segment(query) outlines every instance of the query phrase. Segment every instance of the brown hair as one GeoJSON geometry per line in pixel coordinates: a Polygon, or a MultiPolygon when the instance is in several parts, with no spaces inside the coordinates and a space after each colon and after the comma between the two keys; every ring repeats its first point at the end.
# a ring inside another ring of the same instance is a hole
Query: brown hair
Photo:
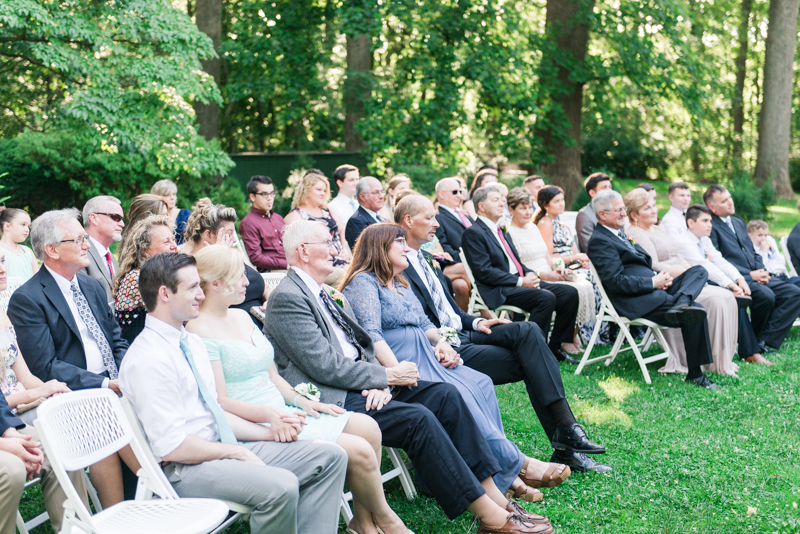
{"type": "Polygon", "coordinates": [[[23,213],[27,213],[26,211],[18,208],[8,208],[4,206],[0,206],[0,236],[2,236],[4,230],[4,226],[6,223],[10,223],[19,215],[23,213]]]}
{"type": "Polygon", "coordinates": [[[541,221],[546,214],[546,210],[545,207],[556,197],[560,194],[563,194],[563,189],[557,186],[551,185],[550,186],[546,186],[539,191],[537,201],[539,207],[534,215],[533,224],[536,225],[541,221]]]}
{"type": "Polygon", "coordinates": [[[752,233],[758,230],[769,230],[768,224],[762,220],[756,219],[748,222],[746,227],[748,233],[752,233]]]}
{"type": "MultiPolygon", "coordinates": [[[[374,273],[379,282],[385,287],[393,277],[393,267],[389,258],[388,252],[395,240],[406,235],[405,229],[393,223],[379,223],[368,226],[360,235],[356,243],[349,269],[340,285],[340,290],[344,289],[357,274],[364,273],[374,273]]],[[[408,283],[402,275],[398,275],[394,281],[404,287],[409,287],[408,283]]]]}
{"type": "Polygon", "coordinates": [[[516,209],[520,205],[526,204],[533,205],[533,197],[529,191],[524,187],[515,187],[507,194],[507,204],[510,209],[516,209]]]}
{"type": "MultiPolygon", "coordinates": [[[[396,189],[402,182],[408,182],[410,190],[413,186],[413,183],[408,175],[404,173],[398,173],[390,180],[386,187],[386,193],[385,204],[392,213],[394,211],[396,204],[399,200],[396,201],[389,192],[389,189],[396,189]]],[[[396,193],[395,197],[401,193],[402,191],[396,193]]]]}
{"type": "Polygon", "coordinates": [[[130,234],[132,229],[136,224],[152,215],[161,216],[163,210],[168,207],[166,203],[160,196],[153,194],[141,194],[134,198],[131,202],[128,209],[128,221],[127,226],[123,234],[119,247],[120,250],[127,246],[130,234]]]}
{"type": "Polygon", "coordinates": [[[199,199],[192,209],[192,213],[188,219],[186,226],[184,238],[187,242],[198,243],[202,240],[203,233],[207,230],[212,234],[216,233],[223,222],[236,222],[237,216],[234,209],[220,204],[214,205],[208,197],[199,199]]]}

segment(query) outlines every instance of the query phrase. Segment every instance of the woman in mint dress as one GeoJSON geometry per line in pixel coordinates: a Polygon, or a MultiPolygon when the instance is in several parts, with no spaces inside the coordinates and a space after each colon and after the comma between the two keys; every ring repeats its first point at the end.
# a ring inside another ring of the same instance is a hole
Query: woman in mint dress
{"type": "Polygon", "coordinates": [[[198,318],[188,323],[187,329],[203,338],[214,370],[219,402],[223,409],[245,419],[261,424],[269,424],[275,435],[275,441],[322,440],[336,443],[348,453],[347,483],[353,495],[354,515],[348,529],[359,534],[378,534],[377,525],[387,534],[405,534],[409,532],[401,520],[386,503],[380,474],[381,434],[375,420],[363,414],[354,414],[334,405],[325,404],[299,394],[278,373],[273,363],[273,347],[251,320],[248,313],[230,306],[241,303],[244,298],[248,281],[244,271],[244,257],[240,251],[223,245],[208,245],[195,254],[202,287],[206,295],[198,318]]]}

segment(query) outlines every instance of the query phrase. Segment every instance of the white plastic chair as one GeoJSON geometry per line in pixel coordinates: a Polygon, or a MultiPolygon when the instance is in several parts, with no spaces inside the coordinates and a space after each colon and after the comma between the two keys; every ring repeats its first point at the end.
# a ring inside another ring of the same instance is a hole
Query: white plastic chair
{"type": "Polygon", "coordinates": [[[609,299],[594,266],[590,264],[590,268],[602,299],[601,304],[590,341],[574,374],[578,376],[587,364],[605,360],[608,367],[618,354],[629,351],[633,352],[639,364],[647,384],[652,384],[646,364],[668,358],[669,351],[666,341],[661,331],[664,327],[653,322],[642,318],[632,320],[619,314],[609,299]],[[608,354],[589,359],[598,336],[603,321],[619,324],[620,332],[611,350],[608,354]],[[641,343],[637,344],[629,329],[629,325],[647,326],[647,331],[641,343]],[[664,352],[643,359],[641,352],[646,352],[654,342],[658,343],[664,352]]]}
{"type": "Polygon", "coordinates": [[[566,211],[558,216],[558,220],[563,224],[568,227],[573,237],[577,236],[576,229],[576,223],[578,212],[576,211],[566,211]]]}
{"type": "Polygon", "coordinates": [[[783,255],[786,261],[787,268],[789,276],[792,277],[799,276],[795,266],[792,263],[788,248],[788,236],[784,236],[780,238],[780,251],[783,255]]]}
{"type": "Polygon", "coordinates": [[[266,285],[273,289],[286,277],[286,273],[280,273],[267,272],[263,273],[260,273],[266,285]]]}
{"type": "Polygon", "coordinates": [[[87,389],[57,396],[38,407],[38,418],[34,424],[54,472],[67,496],[62,533],[69,534],[74,530],[79,533],[114,534],[168,533],[173,534],[209,534],[228,516],[229,509],[223,502],[211,499],[178,499],[175,494],[165,491],[158,476],[165,476],[134,435],[118,397],[109,389],[87,389]],[[146,491],[157,493],[161,500],[145,500],[123,501],[94,515],[85,507],[66,472],[82,469],[101,460],[129,444],[141,466],[137,496],[146,491]]]}
{"type": "Polygon", "coordinates": [[[517,307],[509,305],[502,305],[493,310],[486,305],[477,288],[474,277],[464,252],[463,248],[459,248],[459,253],[460,259],[464,267],[471,285],[471,290],[467,313],[473,316],[477,310],[486,310],[492,318],[507,318],[508,313],[516,313],[524,315],[526,321],[529,319],[529,313],[517,307]]]}
{"type": "MultiPolygon", "coordinates": [[[[17,511],[16,522],[16,526],[19,534],[29,534],[29,531],[32,530],[48,521],[50,519],[49,515],[46,511],[38,515],[26,522],[23,518],[19,511],[17,511]]],[[[91,501],[96,511],[102,511],[102,507],[99,500],[97,493],[86,473],[84,471],[85,484],[91,501]]],[[[26,490],[42,481],[37,477],[27,482],[23,488],[26,490]]]]}

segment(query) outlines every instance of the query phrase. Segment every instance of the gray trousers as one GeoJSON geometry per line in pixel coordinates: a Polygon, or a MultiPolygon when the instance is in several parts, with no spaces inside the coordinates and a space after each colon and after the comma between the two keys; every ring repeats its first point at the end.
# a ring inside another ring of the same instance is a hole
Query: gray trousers
{"type": "Polygon", "coordinates": [[[243,444],[267,465],[260,466],[230,459],[208,461],[197,465],[171,464],[165,468],[165,473],[180,497],[217,498],[254,507],[250,520],[251,534],[279,533],[284,534],[335,534],[338,529],[338,517],[347,464],[347,456],[344,450],[333,442],[301,441],[290,443],[266,442],[252,442],[243,444]]]}

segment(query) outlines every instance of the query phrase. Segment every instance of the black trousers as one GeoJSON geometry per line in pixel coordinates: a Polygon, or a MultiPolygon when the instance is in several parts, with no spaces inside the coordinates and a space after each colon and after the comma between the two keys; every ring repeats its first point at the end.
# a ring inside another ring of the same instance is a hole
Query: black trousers
{"type": "MultiPolygon", "coordinates": [[[[666,290],[669,297],[662,305],[642,317],[664,326],[672,326],[665,322],[665,315],[668,310],[673,307],[681,296],[689,297],[692,302],[701,292],[707,281],[707,271],[700,265],[692,267],[673,280],[673,284],[666,290]]],[[[711,345],[709,335],[707,318],[701,322],[680,326],[687,354],[687,364],[689,368],[712,363],[711,345]]]]}
{"type": "Polygon", "coordinates": [[[491,334],[486,334],[476,331],[460,331],[461,346],[456,348],[463,360],[465,365],[489,376],[495,385],[524,381],[530,401],[547,436],[551,438],[557,427],[555,419],[547,406],[566,397],[558,363],[548,347],[542,329],[534,322],[513,322],[491,327],[491,334]]]}
{"type": "Polygon", "coordinates": [[[765,285],[752,281],[748,284],[751,290],[752,301],[750,317],[754,331],[758,340],[776,349],[780,348],[794,321],[800,313],[800,288],[786,280],[774,277],[765,285]]]}
{"type": "Polygon", "coordinates": [[[561,343],[571,343],[574,339],[574,332],[579,304],[579,294],[575,288],[564,284],[552,284],[545,282],[540,282],[540,289],[519,287],[506,290],[506,299],[505,304],[516,306],[530,313],[529,321],[534,322],[540,327],[546,338],[549,331],[553,311],[557,312],[549,342],[549,345],[553,351],[559,348],[561,343]]]}
{"type": "Polygon", "coordinates": [[[499,472],[500,467],[458,390],[452,384],[418,381],[418,386],[411,388],[403,387],[383,409],[366,411],[365,397],[359,392],[351,391],[347,394],[344,408],[351,411],[370,415],[378,424],[382,433],[382,442],[384,446],[403,449],[412,461],[417,477],[428,492],[432,494],[447,515],[451,520],[463,513],[469,505],[486,493],[479,483],[499,472]]]}

